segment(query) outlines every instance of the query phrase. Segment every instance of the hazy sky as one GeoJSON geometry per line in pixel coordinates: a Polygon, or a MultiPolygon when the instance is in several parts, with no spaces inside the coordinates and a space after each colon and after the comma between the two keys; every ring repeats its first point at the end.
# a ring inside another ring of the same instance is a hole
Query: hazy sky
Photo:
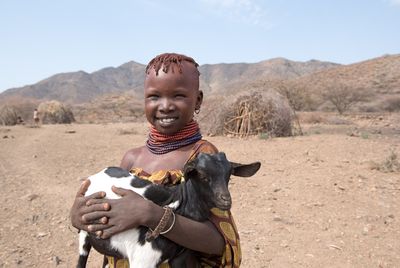
{"type": "Polygon", "coordinates": [[[155,55],[165,52],[178,52],[194,57],[199,64],[231,63],[244,62],[251,63],[278,57],[282,57],[297,61],[306,61],[312,59],[348,64],[388,54],[400,54],[400,0],[196,0],[187,1],[169,0],[35,0],[0,0],[0,91],[10,88],[33,84],[54,74],[81,70],[91,72],[110,66],[116,67],[131,60],[145,64],[155,55]]]}

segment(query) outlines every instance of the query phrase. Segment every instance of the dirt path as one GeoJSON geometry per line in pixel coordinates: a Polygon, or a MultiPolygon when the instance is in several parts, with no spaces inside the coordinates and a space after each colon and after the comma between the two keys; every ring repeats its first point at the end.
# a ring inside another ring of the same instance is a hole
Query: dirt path
{"type": "MultiPolygon", "coordinates": [[[[251,178],[233,178],[231,187],[234,203],[232,210],[241,235],[243,258],[242,267],[400,267],[400,207],[400,173],[384,173],[372,168],[372,162],[381,163],[393,152],[400,156],[400,129],[394,128],[391,136],[371,132],[369,136],[357,135],[351,136],[339,131],[334,134],[317,134],[300,137],[263,140],[256,138],[243,140],[232,138],[206,137],[233,161],[240,162],[261,161],[263,165],[258,174],[251,178]]],[[[118,165],[123,153],[129,148],[141,145],[146,138],[146,125],[127,124],[51,126],[47,125],[40,128],[29,128],[24,126],[0,127],[0,177],[2,185],[0,189],[0,267],[74,267],[77,257],[77,235],[69,226],[69,210],[81,179],[109,165],[118,165]]],[[[89,267],[98,267],[101,257],[93,252],[89,267]]]]}

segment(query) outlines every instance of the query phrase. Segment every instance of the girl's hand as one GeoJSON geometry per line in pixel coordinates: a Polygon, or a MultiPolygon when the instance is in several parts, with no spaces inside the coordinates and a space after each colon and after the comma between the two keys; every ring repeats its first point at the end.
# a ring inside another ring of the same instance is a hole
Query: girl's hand
{"type": "Polygon", "coordinates": [[[109,210],[109,204],[102,202],[93,202],[97,204],[89,206],[87,203],[89,203],[93,200],[104,200],[105,192],[98,192],[86,197],[84,196],[90,184],[90,180],[85,180],[81,185],[78,191],[72,207],[70,213],[71,222],[74,227],[78,229],[83,230],[90,232],[89,225],[98,222],[106,223],[108,219],[104,217],[104,212],[109,210]],[[88,215],[92,215],[98,213],[98,217],[88,217],[88,215]]]}
{"type": "Polygon", "coordinates": [[[152,203],[133,191],[113,186],[112,190],[122,198],[118,199],[109,199],[105,201],[100,199],[93,199],[88,201],[89,206],[97,206],[100,204],[108,204],[110,208],[108,211],[98,211],[85,215],[85,218],[90,221],[104,217],[108,219],[105,225],[103,221],[99,224],[92,224],[88,227],[91,232],[96,232],[101,238],[106,239],[116,234],[129,229],[138,227],[145,224],[150,214],[152,203]]]}

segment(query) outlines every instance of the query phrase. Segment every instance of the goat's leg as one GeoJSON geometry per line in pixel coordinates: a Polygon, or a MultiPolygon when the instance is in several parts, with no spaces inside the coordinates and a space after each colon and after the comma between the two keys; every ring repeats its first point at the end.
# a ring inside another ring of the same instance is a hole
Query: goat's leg
{"type": "Polygon", "coordinates": [[[91,249],[91,245],[89,241],[88,233],[86,231],[80,230],[79,235],[79,257],[78,261],[77,268],[85,268],[90,250],[91,249]]]}
{"type": "Polygon", "coordinates": [[[173,268],[196,268],[200,267],[198,260],[195,255],[194,252],[188,249],[184,249],[183,252],[182,252],[175,257],[170,260],[169,263],[170,267],[173,268]]]}

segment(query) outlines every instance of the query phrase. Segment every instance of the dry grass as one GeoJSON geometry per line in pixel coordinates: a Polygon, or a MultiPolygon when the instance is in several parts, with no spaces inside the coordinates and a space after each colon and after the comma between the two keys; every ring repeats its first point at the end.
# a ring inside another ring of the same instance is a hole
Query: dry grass
{"type": "Polygon", "coordinates": [[[400,172],[400,163],[398,159],[398,157],[395,151],[392,149],[386,159],[380,163],[372,162],[371,161],[370,168],[373,169],[378,170],[386,173],[393,172],[400,172]]]}

